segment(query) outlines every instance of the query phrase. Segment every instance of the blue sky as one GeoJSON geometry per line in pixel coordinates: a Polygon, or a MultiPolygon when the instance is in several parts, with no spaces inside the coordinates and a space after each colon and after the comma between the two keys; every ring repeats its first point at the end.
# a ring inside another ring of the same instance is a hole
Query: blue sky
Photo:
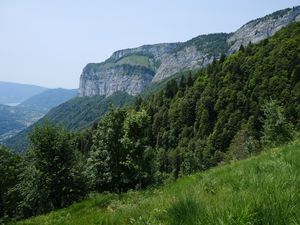
{"type": "Polygon", "coordinates": [[[216,32],[233,32],[248,21],[284,8],[300,5],[300,0],[253,0],[249,1],[233,0],[111,0],[104,1],[81,0],[0,0],[0,81],[6,81],[35,84],[50,87],[78,88],[79,78],[84,66],[90,62],[100,62],[106,59],[116,50],[154,43],[185,41],[198,35],[216,32]]]}

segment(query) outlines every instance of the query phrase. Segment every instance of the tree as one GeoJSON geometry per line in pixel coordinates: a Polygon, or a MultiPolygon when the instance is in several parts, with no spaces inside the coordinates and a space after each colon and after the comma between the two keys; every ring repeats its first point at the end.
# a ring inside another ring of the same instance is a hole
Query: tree
{"type": "Polygon", "coordinates": [[[20,161],[20,157],[16,155],[11,152],[6,148],[5,147],[0,145],[0,224],[1,222],[1,218],[4,217],[12,217],[16,215],[16,205],[18,200],[18,195],[17,195],[13,192],[13,188],[14,188],[18,181],[18,174],[20,173],[19,168],[20,161]]]}
{"type": "Polygon", "coordinates": [[[84,190],[83,184],[81,177],[75,169],[76,162],[75,159],[75,145],[73,140],[65,129],[59,126],[51,124],[48,120],[42,125],[36,126],[29,136],[31,142],[29,151],[24,162],[24,170],[20,177],[21,177],[21,181],[19,188],[22,198],[21,210],[26,217],[37,213],[41,213],[66,206],[83,196],[82,190],[84,190]]]}
{"type": "Polygon", "coordinates": [[[122,191],[123,183],[126,182],[123,175],[124,169],[123,161],[125,160],[125,153],[121,141],[122,136],[123,138],[123,126],[126,113],[124,109],[115,109],[111,108],[107,115],[102,119],[98,127],[93,136],[93,142],[90,154],[85,172],[88,177],[90,182],[90,186],[93,190],[102,191],[108,190],[113,191],[122,191]]]}
{"type": "Polygon", "coordinates": [[[177,80],[173,79],[169,81],[168,81],[166,86],[165,93],[165,97],[168,98],[173,98],[176,94],[178,90],[178,86],[176,81],[177,80]]]}
{"type": "Polygon", "coordinates": [[[152,160],[154,157],[152,149],[149,145],[149,141],[148,134],[150,130],[150,117],[144,109],[138,112],[134,111],[130,111],[127,115],[124,122],[124,135],[122,141],[125,150],[127,154],[126,159],[126,163],[129,181],[138,188],[144,187],[151,180],[154,173],[152,165],[153,164],[152,160]]]}
{"type": "Polygon", "coordinates": [[[261,141],[264,146],[272,147],[280,145],[293,139],[293,130],[292,126],[286,119],[284,115],[284,111],[282,106],[279,105],[277,101],[273,100],[272,100],[268,102],[266,102],[263,106],[263,110],[264,116],[262,119],[263,127],[261,141]]]}

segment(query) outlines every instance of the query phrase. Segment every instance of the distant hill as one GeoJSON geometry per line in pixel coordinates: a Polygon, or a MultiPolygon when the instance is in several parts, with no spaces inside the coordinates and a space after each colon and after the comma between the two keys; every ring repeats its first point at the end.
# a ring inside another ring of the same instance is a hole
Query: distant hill
{"type": "Polygon", "coordinates": [[[42,113],[31,110],[27,108],[16,106],[12,107],[14,106],[1,105],[0,103],[0,142],[5,139],[10,137],[13,136],[19,132],[32,124],[42,117],[43,115],[42,113]]]}
{"type": "Polygon", "coordinates": [[[12,105],[20,103],[33,96],[41,93],[47,90],[47,88],[34,85],[22,84],[8,82],[4,82],[0,81],[0,104],[11,105],[12,105]]]}
{"type": "Polygon", "coordinates": [[[112,95],[108,97],[101,96],[87,97],[80,97],[74,98],[56,107],[51,110],[41,119],[35,124],[29,127],[15,136],[5,141],[4,143],[11,148],[18,152],[22,152],[27,149],[28,139],[28,133],[33,129],[34,125],[42,123],[47,119],[55,123],[63,125],[67,129],[71,131],[78,130],[91,126],[94,122],[98,122],[102,116],[106,113],[111,105],[117,107],[123,106],[127,104],[131,104],[135,98],[123,92],[117,92],[112,95]]]}
{"type": "MultiPolygon", "coordinates": [[[[21,131],[25,129],[37,121],[47,113],[50,109],[59,105],[69,100],[77,95],[77,90],[57,89],[46,89],[43,92],[33,96],[26,100],[22,103],[16,106],[0,105],[0,142],[15,135],[21,131]]],[[[7,90],[8,93],[14,93],[14,89],[10,89],[12,90],[7,90]]]]}
{"type": "Polygon", "coordinates": [[[76,96],[78,91],[77,89],[71,89],[71,90],[59,88],[57,89],[49,89],[26,100],[20,104],[21,107],[25,107],[33,110],[41,112],[46,113],[52,108],[57,106],[63,103],[76,96]]]}

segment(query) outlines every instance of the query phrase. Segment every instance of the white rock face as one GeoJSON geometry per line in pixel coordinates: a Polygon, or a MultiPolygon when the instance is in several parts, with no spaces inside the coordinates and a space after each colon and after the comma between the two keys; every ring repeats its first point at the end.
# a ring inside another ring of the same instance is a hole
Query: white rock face
{"type": "Polygon", "coordinates": [[[103,69],[99,69],[98,71],[92,72],[88,71],[88,72],[83,71],[80,80],[79,96],[88,96],[103,95],[108,96],[113,94],[114,92],[121,91],[127,92],[129,94],[134,96],[141,92],[152,80],[154,75],[154,72],[150,70],[143,70],[143,68],[132,66],[120,66],[111,68],[103,69]]]}
{"type": "Polygon", "coordinates": [[[161,65],[156,72],[156,73],[152,81],[153,82],[158,82],[178,72],[186,70],[195,70],[205,66],[212,62],[213,58],[213,57],[203,53],[196,48],[196,46],[188,46],[179,51],[166,56],[163,59],[162,57],[162,61],[161,65]]]}
{"type": "Polygon", "coordinates": [[[239,49],[241,45],[247,46],[250,43],[257,43],[273,35],[278,31],[292,22],[300,21],[300,6],[289,9],[285,9],[255,20],[249,22],[232,34],[221,33],[217,34],[202,35],[183,43],[167,43],[151,45],[145,45],[141,47],[116,51],[109,59],[102,63],[94,64],[89,64],[84,68],[80,78],[79,96],[110,95],[117,91],[124,91],[131,95],[137,95],[152,82],[158,82],[179,72],[190,70],[196,70],[206,66],[222,54],[231,54],[239,49]]]}
{"type": "Polygon", "coordinates": [[[281,11],[277,12],[279,14],[272,16],[272,15],[251,21],[243,26],[234,33],[228,40],[228,44],[233,46],[230,47],[229,53],[239,50],[241,45],[247,46],[250,42],[255,44],[273,35],[278,31],[292,22],[296,21],[300,21],[300,7],[294,7],[296,8],[281,11]]]}

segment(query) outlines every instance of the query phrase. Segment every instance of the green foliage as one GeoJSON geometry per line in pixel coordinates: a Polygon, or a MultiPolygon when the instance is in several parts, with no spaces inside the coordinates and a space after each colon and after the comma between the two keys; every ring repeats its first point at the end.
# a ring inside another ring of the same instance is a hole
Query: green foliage
{"type": "MultiPolygon", "coordinates": [[[[226,160],[242,159],[258,153],[260,149],[259,139],[266,147],[283,143],[291,139],[289,122],[299,129],[299,83],[297,77],[300,60],[300,23],[295,23],[280,31],[273,37],[257,45],[250,45],[227,57],[222,56],[219,61],[214,60],[210,65],[194,74],[187,73],[181,78],[166,81],[165,86],[156,93],[143,99],[139,98],[131,108],[112,109],[102,120],[84,133],[68,135],[62,128],[47,125],[36,130],[31,138],[32,147],[25,164],[27,169],[21,175],[20,191],[22,199],[21,208],[29,210],[23,214],[38,213],[66,205],[81,196],[85,185],[78,185],[82,179],[86,179],[92,191],[111,191],[122,192],[176,179],[184,175],[216,166],[226,160]],[[85,174],[79,173],[73,176],[72,171],[81,171],[84,164],[85,174]],[[87,134],[93,136],[84,141],[87,134]],[[276,100],[267,103],[270,98],[276,100]],[[80,151],[74,150],[76,145],[80,151]]],[[[90,224],[162,224],[284,224],[299,223],[299,181],[298,177],[299,164],[296,159],[299,155],[299,141],[278,153],[273,153],[240,163],[227,166],[198,175],[165,187],[159,191],[131,192],[124,195],[104,197],[95,209],[100,215],[94,219],[88,218],[90,224]],[[173,199],[181,193],[179,200],[173,199]]]]}
{"type": "Polygon", "coordinates": [[[287,142],[292,140],[293,138],[293,128],[291,124],[287,121],[284,115],[284,112],[283,107],[279,106],[277,102],[273,100],[270,101],[265,103],[263,107],[264,117],[262,121],[263,123],[262,127],[263,127],[261,140],[264,146],[276,146],[287,142]]]}
{"type": "Polygon", "coordinates": [[[152,178],[154,171],[152,170],[153,160],[154,155],[153,150],[149,146],[149,139],[148,134],[150,126],[150,118],[146,111],[144,110],[138,112],[132,111],[128,113],[125,119],[123,128],[124,130],[124,135],[121,141],[123,145],[124,149],[127,154],[125,164],[127,168],[127,171],[131,185],[135,185],[135,188],[140,188],[144,187],[149,184],[152,178]]]}
{"type": "Polygon", "coordinates": [[[1,218],[10,217],[12,217],[16,215],[16,207],[18,199],[18,195],[15,193],[14,188],[18,181],[18,176],[20,172],[19,167],[20,161],[20,157],[19,157],[11,152],[6,148],[0,145],[0,224],[1,222],[1,218]]]}
{"type": "MultiPolygon", "coordinates": [[[[127,94],[123,92],[117,92],[112,95],[108,97],[101,96],[87,97],[74,98],[62,104],[57,107],[52,109],[46,116],[37,122],[36,125],[42,124],[45,120],[45,119],[57,124],[64,126],[67,130],[71,131],[75,131],[81,130],[88,127],[97,122],[106,114],[109,109],[110,105],[117,107],[123,106],[127,104],[129,105],[133,103],[134,97],[127,94]]],[[[32,126],[6,141],[5,144],[17,152],[24,152],[28,146],[29,141],[28,136],[29,132],[35,127],[32,126]]]]}
{"type": "Polygon", "coordinates": [[[128,192],[120,195],[114,194],[97,194],[81,202],[64,209],[16,223],[32,225],[47,224],[116,224],[120,225],[131,224],[160,224],[164,225],[171,224],[211,224],[222,225],[269,224],[276,225],[300,223],[300,192],[299,188],[300,182],[299,172],[300,168],[299,160],[300,156],[300,139],[278,149],[268,150],[258,156],[245,160],[222,166],[203,172],[181,178],[172,183],[164,185],[156,189],[149,189],[145,191],[128,192]]]}
{"type": "Polygon", "coordinates": [[[61,127],[54,125],[47,121],[43,126],[38,126],[31,132],[30,137],[31,145],[27,155],[24,161],[23,170],[22,174],[20,176],[21,181],[18,185],[18,187],[22,200],[19,205],[20,213],[24,216],[30,216],[66,206],[76,200],[80,199],[84,194],[85,189],[82,175],[76,169],[76,161],[74,147],[74,141],[66,131],[66,130],[61,127]]]}
{"type": "Polygon", "coordinates": [[[224,159],[240,159],[256,153],[260,150],[259,141],[264,128],[261,119],[264,113],[262,108],[266,100],[271,98],[279,102],[285,110],[282,114],[286,116],[287,123],[292,122],[298,129],[300,124],[299,109],[299,84],[297,77],[300,60],[299,52],[300,48],[300,23],[295,23],[277,33],[275,36],[257,45],[250,45],[242,48],[236,53],[227,57],[223,56],[220,61],[215,61],[206,68],[199,71],[192,75],[188,74],[177,80],[167,80],[165,88],[148,97],[140,104],[140,108],[145,109],[151,117],[152,125],[151,143],[153,148],[160,149],[165,152],[158,151],[161,165],[158,166],[161,174],[167,173],[177,175],[189,173],[216,165],[224,159]]]}
{"type": "Polygon", "coordinates": [[[259,141],[254,138],[256,137],[251,136],[251,132],[247,126],[243,125],[241,129],[236,133],[231,142],[228,151],[225,156],[226,160],[240,160],[248,157],[255,154],[259,153],[260,149],[260,145],[259,141]]]}
{"type": "Polygon", "coordinates": [[[223,33],[217,33],[215,34],[201,35],[186,42],[174,50],[175,52],[178,51],[187,46],[194,46],[205,54],[209,55],[207,56],[219,57],[221,53],[225,54],[228,51],[229,47],[227,43],[227,41],[229,34],[223,33]]]}
{"type": "Polygon", "coordinates": [[[145,111],[137,112],[133,111],[127,112],[123,109],[112,109],[100,122],[93,136],[93,143],[90,154],[87,160],[86,174],[87,174],[92,190],[103,191],[116,191],[121,192],[132,188],[143,187],[148,184],[152,176],[152,164],[151,160],[153,157],[151,151],[148,147],[149,143],[148,137],[148,133],[150,122],[150,118],[145,111]]]}
{"type": "Polygon", "coordinates": [[[116,191],[120,191],[124,185],[124,182],[126,182],[126,177],[123,176],[124,166],[124,162],[126,154],[123,150],[122,146],[121,139],[123,135],[122,129],[124,121],[126,115],[124,110],[112,109],[101,121],[98,126],[93,135],[93,142],[90,154],[87,160],[87,164],[86,173],[90,182],[90,186],[92,190],[105,191],[105,190],[116,191]]]}

